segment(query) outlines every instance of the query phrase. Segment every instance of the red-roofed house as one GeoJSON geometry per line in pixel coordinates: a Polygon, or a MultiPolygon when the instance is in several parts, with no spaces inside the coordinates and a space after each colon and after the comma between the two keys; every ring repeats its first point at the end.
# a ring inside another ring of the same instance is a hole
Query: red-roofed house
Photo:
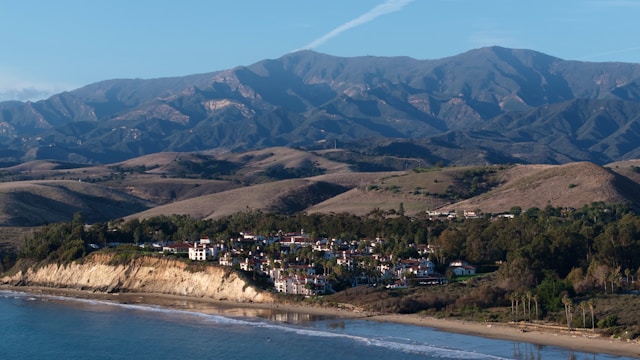
{"type": "Polygon", "coordinates": [[[477,274],[476,273],[476,267],[468,264],[468,262],[460,260],[449,263],[450,264],[450,268],[456,276],[473,275],[477,274]]]}

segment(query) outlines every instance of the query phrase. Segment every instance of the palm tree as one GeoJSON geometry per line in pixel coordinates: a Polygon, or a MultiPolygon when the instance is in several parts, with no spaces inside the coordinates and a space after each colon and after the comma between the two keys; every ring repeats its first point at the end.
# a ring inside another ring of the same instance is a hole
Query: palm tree
{"type": "Polygon", "coordinates": [[[513,321],[517,322],[518,316],[519,301],[520,297],[518,294],[514,294],[515,304],[515,320],[513,321]]]}
{"type": "Polygon", "coordinates": [[[533,294],[532,300],[534,301],[535,305],[535,310],[536,320],[540,319],[539,318],[538,313],[538,309],[539,297],[536,293],[534,296],[533,294]]]}
{"type": "Polygon", "coordinates": [[[564,304],[565,308],[565,313],[567,321],[568,330],[571,331],[572,313],[572,309],[573,303],[571,299],[566,295],[565,294],[562,298],[562,303],[564,304]]]}
{"type": "Polygon", "coordinates": [[[583,301],[584,302],[580,302],[579,307],[580,308],[582,312],[583,322],[583,328],[586,328],[586,308],[588,307],[587,304],[583,301]]]}
{"type": "Polygon", "coordinates": [[[595,304],[593,299],[589,299],[587,303],[591,313],[592,331],[596,332],[595,331],[595,327],[594,314],[594,310],[595,304]]]}
{"type": "Polygon", "coordinates": [[[527,291],[525,295],[525,296],[527,300],[528,313],[528,317],[527,317],[530,322],[531,320],[531,305],[532,295],[531,291],[527,291]]]}
{"type": "Polygon", "coordinates": [[[517,312],[517,308],[514,307],[516,301],[517,295],[516,293],[512,293],[510,294],[511,306],[512,315],[514,318],[514,322],[516,322],[517,312]]]}

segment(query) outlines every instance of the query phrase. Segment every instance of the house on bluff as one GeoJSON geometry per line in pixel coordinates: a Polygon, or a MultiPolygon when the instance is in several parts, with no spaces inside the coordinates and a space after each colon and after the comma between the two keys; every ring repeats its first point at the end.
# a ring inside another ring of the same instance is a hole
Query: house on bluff
{"type": "Polygon", "coordinates": [[[199,261],[205,261],[209,259],[213,259],[217,258],[220,248],[211,244],[211,240],[207,237],[202,237],[199,241],[190,246],[188,250],[188,256],[190,260],[199,261]]]}

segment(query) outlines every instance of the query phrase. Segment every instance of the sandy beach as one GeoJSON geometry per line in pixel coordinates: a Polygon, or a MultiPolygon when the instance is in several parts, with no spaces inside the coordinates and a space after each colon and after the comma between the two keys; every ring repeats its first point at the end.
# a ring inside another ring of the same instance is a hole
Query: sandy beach
{"type": "Polygon", "coordinates": [[[434,328],[442,331],[497,339],[553,346],[584,352],[608,354],[636,358],[640,358],[640,343],[602,337],[589,331],[568,331],[561,327],[541,327],[530,324],[481,323],[421,316],[416,314],[405,315],[399,314],[379,314],[348,310],[344,308],[331,308],[290,303],[240,303],[162,294],[134,293],[119,293],[109,294],[71,289],[13,286],[1,285],[0,290],[14,291],[35,294],[99,300],[130,304],[153,305],[182,310],[233,316],[252,317],[291,322],[311,320],[315,317],[337,317],[354,319],[358,318],[374,321],[390,322],[434,328]]]}

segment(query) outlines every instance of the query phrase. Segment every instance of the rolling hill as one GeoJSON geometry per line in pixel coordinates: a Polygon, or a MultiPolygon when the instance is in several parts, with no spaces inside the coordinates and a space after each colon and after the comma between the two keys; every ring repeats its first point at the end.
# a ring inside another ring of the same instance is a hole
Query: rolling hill
{"type": "Polygon", "coordinates": [[[639,161],[625,161],[603,166],[587,162],[578,162],[559,165],[537,164],[401,168],[410,158],[373,157],[371,168],[377,163],[398,164],[394,171],[364,172],[356,169],[363,166],[335,161],[336,153],[351,159],[347,150],[307,151],[278,147],[243,153],[225,153],[216,155],[199,153],[166,153],[149,155],[114,164],[81,167],[76,164],[36,161],[0,171],[0,226],[34,226],[72,219],[75,213],[81,212],[89,223],[177,214],[214,219],[246,211],[276,212],[286,214],[305,213],[348,213],[366,215],[377,211],[390,217],[402,212],[410,216],[425,216],[427,210],[449,211],[478,210],[489,213],[507,212],[516,205],[524,210],[534,207],[543,208],[547,206],[577,208],[593,202],[620,203],[636,207],[640,204],[640,174],[639,161]]]}

